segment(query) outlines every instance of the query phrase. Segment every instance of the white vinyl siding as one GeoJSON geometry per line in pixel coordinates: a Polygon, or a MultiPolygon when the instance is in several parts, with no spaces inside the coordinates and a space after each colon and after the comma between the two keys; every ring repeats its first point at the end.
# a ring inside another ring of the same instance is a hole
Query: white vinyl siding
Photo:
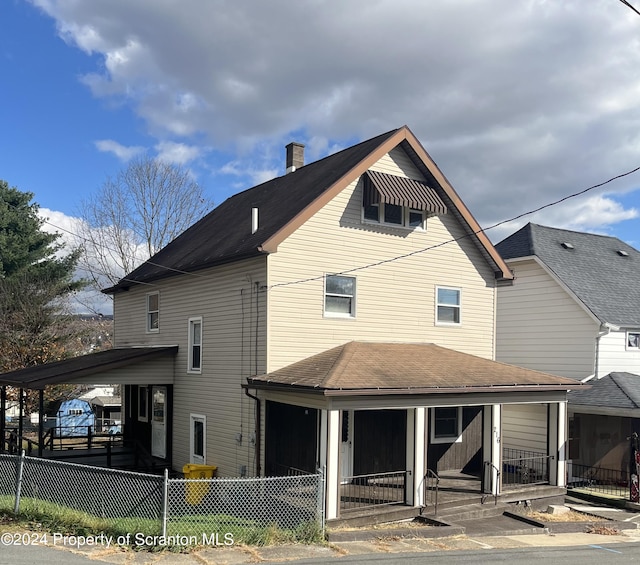
{"type": "Polygon", "coordinates": [[[640,375],[640,349],[628,347],[628,341],[627,331],[621,330],[619,331],[612,331],[600,338],[599,349],[598,377],[602,377],[613,371],[624,372],[640,375]]]}
{"type": "MultiPolygon", "coordinates": [[[[269,285],[288,284],[274,287],[269,294],[269,349],[268,370],[272,371],[351,340],[394,342],[429,342],[492,359],[494,351],[493,333],[494,329],[495,279],[493,271],[452,214],[428,218],[428,230],[406,230],[384,225],[363,224],[361,220],[362,184],[360,180],[354,182],[320,210],[279,246],[277,253],[269,255],[269,285]],[[345,324],[344,319],[323,317],[324,273],[331,272],[342,273],[351,270],[357,278],[357,317],[345,324]],[[435,305],[435,289],[437,285],[462,288],[464,297],[464,326],[436,326],[434,319],[435,305]],[[410,253],[414,255],[396,259],[410,253]]],[[[419,172],[412,166],[402,150],[395,150],[371,168],[389,173],[421,179],[419,172]]]]}
{"type": "MultiPolygon", "coordinates": [[[[255,449],[248,436],[254,428],[255,401],[245,395],[241,387],[248,376],[264,372],[266,352],[265,315],[267,297],[264,287],[266,278],[264,257],[204,270],[192,275],[169,277],[158,282],[162,296],[162,331],[158,334],[145,333],[144,316],[144,289],[135,288],[115,296],[116,347],[147,345],[179,345],[177,358],[170,358],[169,368],[172,374],[174,419],[173,424],[173,466],[177,471],[190,461],[190,414],[199,414],[207,417],[206,452],[207,464],[216,465],[220,476],[238,476],[241,465],[248,466],[248,474],[254,473],[255,449]],[[205,322],[202,350],[202,373],[186,375],[185,369],[188,363],[188,338],[186,319],[201,317],[205,322]],[[241,444],[235,440],[240,431],[245,436],[241,444]]],[[[149,384],[156,384],[151,373],[149,384]]]]}
{"type": "Polygon", "coordinates": [[[546,456],[548,450],[547,443],[548,439],[547,426],[547,406],[540,404],[520,404],[516,405],[502,405],[502,447],[545,454],[546,456]]]}
{"type": "Polygon", "coordinates": [[[579,379],[585,378],[594,372],[596,338],[599,326],[571,296],[534,260],[508,262],[515,273],[515,280],[512,286],[499,287],[497,311],[497,339],[496,360],[553,374],[579,379]]]}

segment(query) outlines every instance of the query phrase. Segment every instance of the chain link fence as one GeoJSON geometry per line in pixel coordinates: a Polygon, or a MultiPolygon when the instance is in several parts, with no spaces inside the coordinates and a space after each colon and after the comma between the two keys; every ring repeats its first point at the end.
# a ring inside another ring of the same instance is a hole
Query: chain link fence
{"type": "Polygon", "coordinates": [[[177,479],[160,476],[75,464],[25,456],[0,454],[0,510],[12,512],[39,512],[45,515],[75,512],[79,523],[86,523],[79,514],[98,521],[95,527],[123,533],[165,536],[178,536],[182,539],[202,540],[205,535],[212,541],[212,536],[255,544],[283,541],[317,541],[324,536],[324,480],[322,474],[283,477],[247,478],[177,479]]]}

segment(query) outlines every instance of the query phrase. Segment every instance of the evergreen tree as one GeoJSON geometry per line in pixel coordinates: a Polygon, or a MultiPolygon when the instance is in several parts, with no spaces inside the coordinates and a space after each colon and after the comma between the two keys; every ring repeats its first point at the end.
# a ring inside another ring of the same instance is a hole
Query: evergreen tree
{"type": "Polygon", "coordinates": [[[66,253],[59,234],[46,233],[42,228],[44,221],[38,215],[39,206],[31,201],[34,195],[9,186],[7,182],[0,180],[0,373],[62,359],[68,356],[70,335],[66,309],[65,299],[73,292],[82,288],[86,282],[72,279],[79,256],[77,250],[66,253]]]}

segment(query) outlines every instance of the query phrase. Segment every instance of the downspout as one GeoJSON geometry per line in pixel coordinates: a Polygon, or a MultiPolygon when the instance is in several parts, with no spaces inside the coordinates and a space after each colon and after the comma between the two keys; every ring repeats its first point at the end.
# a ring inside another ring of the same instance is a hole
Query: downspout
{"type": "Polygon", "coordinates": [[[260,398],[249,393],[248,386],[244,385],[243,387],[246,395],[256,402],[255,431],[256,436],[255,439],[256,471],[256,476],[261,477],[261,405],[260,398]]]}

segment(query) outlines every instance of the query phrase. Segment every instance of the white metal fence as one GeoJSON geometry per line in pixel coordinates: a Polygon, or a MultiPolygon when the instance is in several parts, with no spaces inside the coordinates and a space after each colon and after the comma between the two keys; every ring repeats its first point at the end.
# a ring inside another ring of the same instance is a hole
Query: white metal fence
{"type": "Polygon", "coordinates": [[[178,536],[182,539],[211,539],[215,536],[250,543],[259,543],[265,539],[265,532],[277,533],[281,539],[304,540],[323,535],[324,527],[323,505],[324,481],[322,473],[310,475],[256,478],[169,479],[167,474],[160,476],[27,457],[23,455],[0,454],[0,510],[15,512],[38,512],[42,513],[75,512],[100,520],[100,527],[112,531],[149,536],[178,536]]]}

